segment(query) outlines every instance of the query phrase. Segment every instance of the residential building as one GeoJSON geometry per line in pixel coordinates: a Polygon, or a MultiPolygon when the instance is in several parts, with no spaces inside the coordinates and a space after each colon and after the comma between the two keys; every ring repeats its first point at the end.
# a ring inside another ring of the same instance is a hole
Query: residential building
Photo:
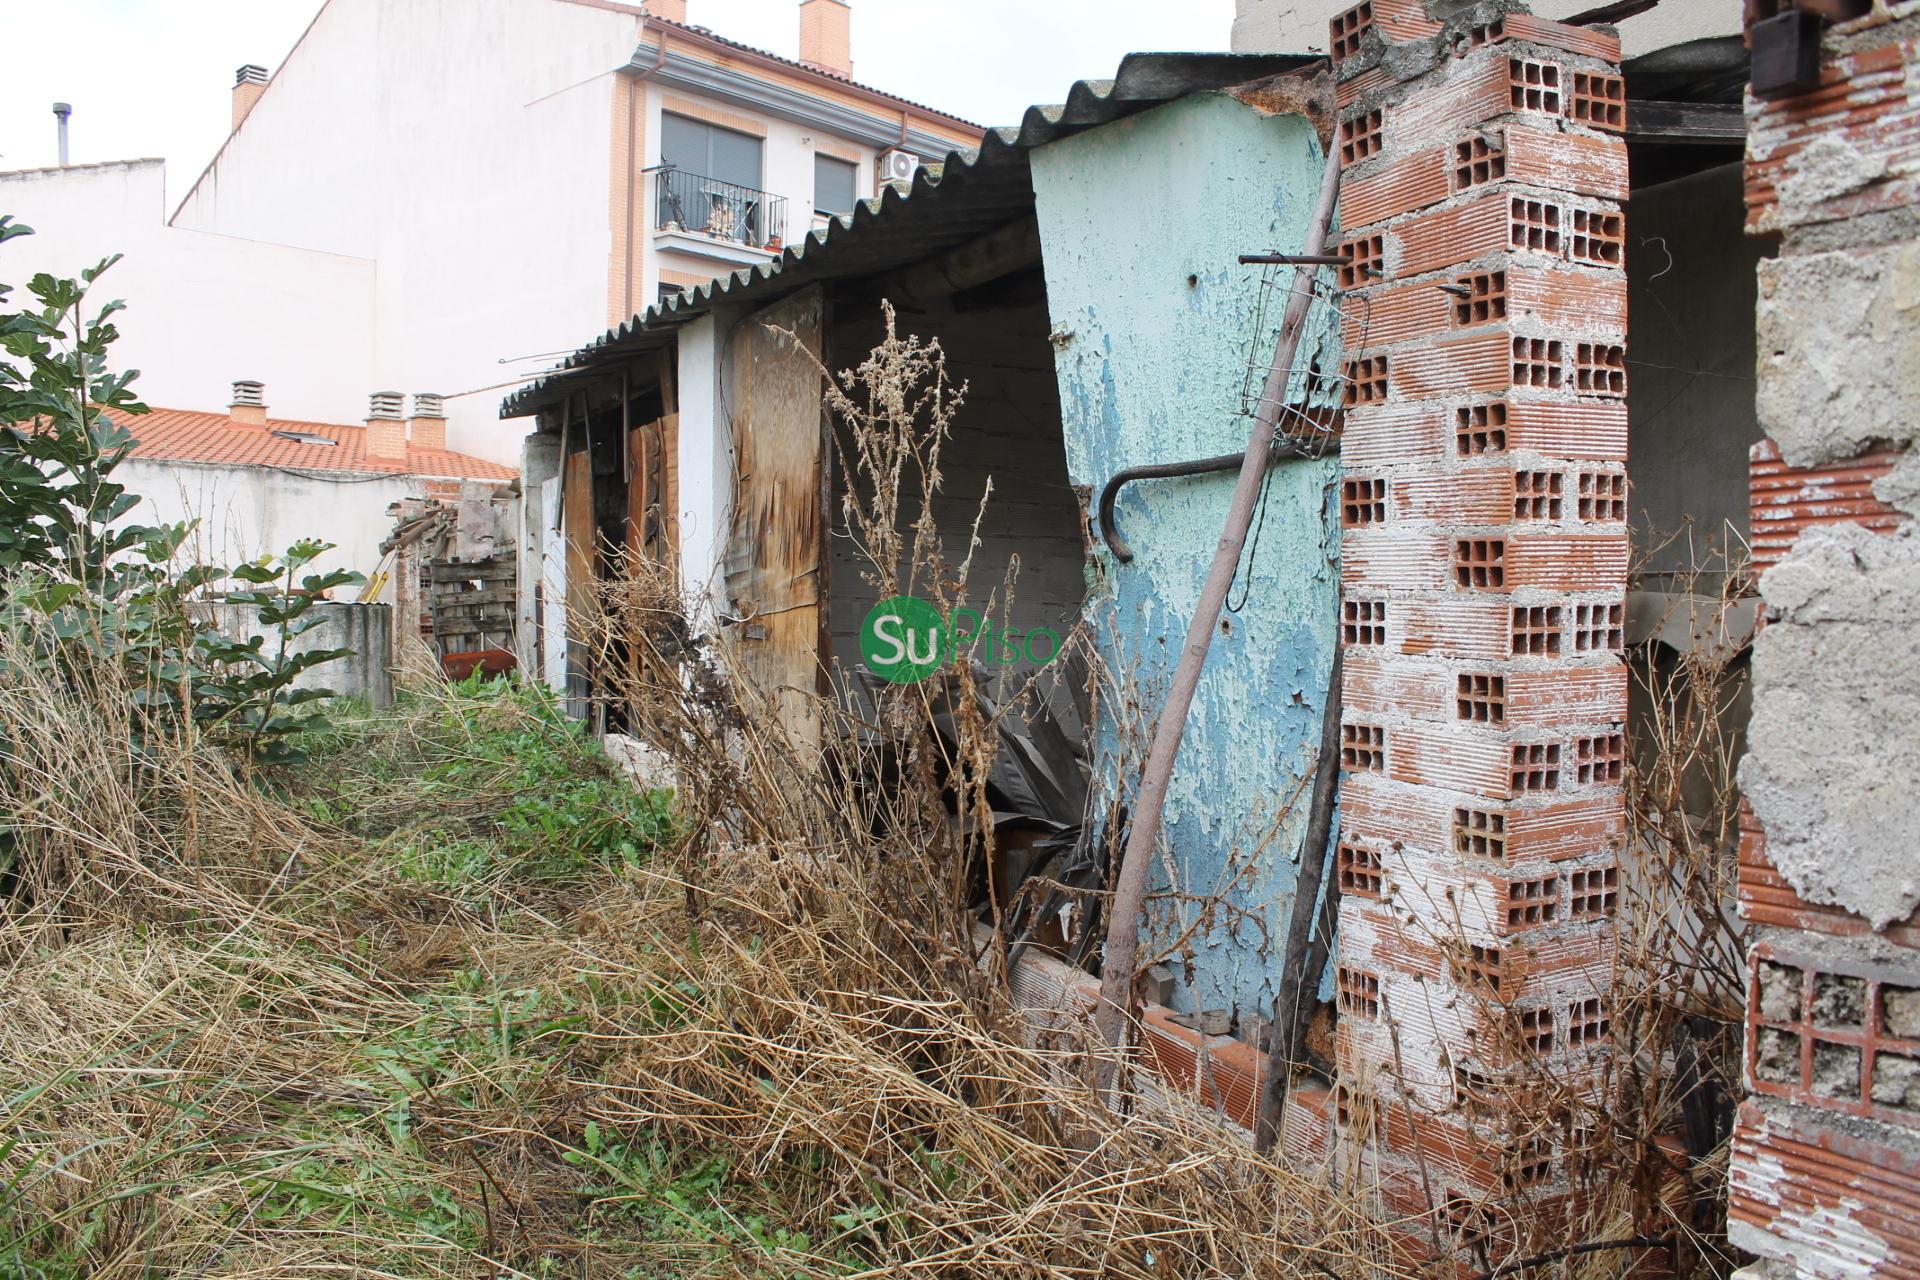
{"type": "Polygon", "coordinates": [[[843,0],[801,0],[797,61],[690,24],[686,0],[654,0],[650,7],[604,0],[327,0],[279,68],[243,67],[235,78],[231,135],[169,216],[156,160],[0,175],[0,208],[42,232],[0,253],[0,278],[14,283],[42,270],[71,273],[115,251],[128,257],[104,286],[127,302],[119,360],[143,371],[141,390],[151,401],[217,412],[235,368],[268,382],[290,418],[353,421],[369,386],[430,386],[443,390],[453,447],[501,462],[517,461],[521,432],[496,420],[499,389],[533,373],[581,332],[621,322],[671,290],[764,262],[886,181],[910,177],[919,160],[979,142],[976,126],[853,80],[850,6],[843,0]]]}
{"type": "Polygon", "coordinates": [[[279,552],[302,538],[319,538],[336,546],[314,563],[315,572],[344,567],[371,577],[382,560],[381,544],[394,526],[393,506],[407,498],[459,499],[463,485],[479,484],[490,490],[517,481],[516,469],[447,449],[445,417],[438,396],[415,394],[409,409],[399,392],[374,394],[364,423],[317,422],[269,415],[265,386],[251,380],[232,383],[232,402],[226,413],[165,408],[115,419],[139,439],[115,477],[144,499],[129,518],[142,523],[199,522],[187,547],[193,557],[223,566],[279,552]]]}

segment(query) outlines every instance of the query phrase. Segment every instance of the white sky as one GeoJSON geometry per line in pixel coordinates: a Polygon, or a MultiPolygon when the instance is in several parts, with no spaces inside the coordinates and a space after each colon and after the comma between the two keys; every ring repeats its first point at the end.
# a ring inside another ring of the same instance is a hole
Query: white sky
{"type": "MultiPolygon", "coordinates": [[[[0,0],[0,171],[56,164],[54,100],[72,102],[71,159],[77,163],[144,157],[167,159],[170,199],[178,198],[210,158],[228,131],[233,70],[248,61],[276,68],[319,7],[319,0],[0,0]]],[[[1074,79],[1110,77],[1125,52],[1227,49],[1233,0],[854,0],[853,47],[857,79],[986,125],[1015,124],[1026,104],[1059,102],[1074,79]]],[[[689,0],[689,19],[722,35],[791,57],[797,52],[797,0],[689,0]]]]}

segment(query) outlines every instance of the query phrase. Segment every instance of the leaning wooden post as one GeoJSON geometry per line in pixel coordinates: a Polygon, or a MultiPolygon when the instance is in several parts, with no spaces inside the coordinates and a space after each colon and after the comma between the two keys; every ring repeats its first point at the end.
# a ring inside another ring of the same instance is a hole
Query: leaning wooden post
{"type": "Polygon", "coordinates": [[[1323,709],[1323,726],[1308,823],[1302,847],[1292,913],[1272,1020],[1267,1071],[1255,1126],[1255,1150],[1269,1151],[1278,1139],[1293,1063],[1298,1062],[1331,936],[1332,911],[1339,893],[1338,879],[1326,875],[1339,768],[1343,651],[1336,642],[1323,709]]]}
{"type": "MultiPolygon", "coordinates": [[[[1319,265],[1297,266],[1290,297],[1225,522],[1157,724],[1137,796],[1109,912],[1096,1029],[1110,1051],[1125,1043],[1149,866],[1172,773],[1191,706],[1217,624],[1245,544],[1279,415],[1284,405],[1312,293],[1312,279],[1319,265]]],[[[1338,192],[1340,169],[1339,148],[1329,142],[1324,174],[1302,257],[1323,255],[1338,192]]],[[[1098,1071],[1103,1096],[1116,1077],[1117,1053],[1110,1053],[1098,1071]]]]}

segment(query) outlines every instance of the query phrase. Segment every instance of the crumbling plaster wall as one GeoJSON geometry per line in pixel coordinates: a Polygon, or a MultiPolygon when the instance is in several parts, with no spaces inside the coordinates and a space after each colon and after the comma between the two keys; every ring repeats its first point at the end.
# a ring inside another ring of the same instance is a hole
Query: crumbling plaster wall
{"type": "MultiPolygon", "coordinates": [[[[1753,733],[1741,783],[1768,836],[1769,856],[1804,898],[1861,914],[1879,928],[1920,907],[1919,824],[1911,808],[1920,736],[1920,650],[1911,622],[1914,587],[1920,583],[1920,542],[1909,525],[1885,536],[1843,523],[1811,530],[1760,582],[1770,621],[1755,645],[1753,733]]],[[[1920,160],[1877,127],[1824,129],[1791,151],[1760,130],[1753,147],[1757,159],[1786,156],[1757,225],[1785,232],[1784,252],[1759,268],[1757,406],[1760,424],[1790,466],[1806,467],[1848,459],[1872,449],[1909,447],[1920,435],[1920,245],[1898,207],[1847,217],[1865,197],[1884,205],[1890,187],[1920,193],[1920,160]]],[[[1920,513],[1920,459],[1911,452],[1875,485],[1876,496],[1908,515],[1920,513]]],[[[1920,33],[1918,17],[1906,20],[1909,56],[1920,33]]],[[[1920,120],[1910,94],[1905,112],[1920,120]]]]}
{"type": "Polygon", "coordinates": [[[1914,796],[1920,785],[1920,648],[1911,624],[1920,583],[1920,464],[1912,447],[1920,435],[1920,146],[1920,2],[1877,0],[1869,17],[1825,28],[1819,84],[1770,100],[1747,100],[1749,229],[1780,236],[1780,256],[1758,270],[1756,402],[1761,427],[1779,449],[1756,450],[1754,512],[1786,502],[1798,540],[1772,535],[1768,552],[1780,556],[1759,578],[1766,616],[1753,653],[1754,712],[1739,781],[1754,814],[1741,853],[1741,910],[1752,923],[1746,1084],[1730,1169],[1730,1242],[1762,1259],[1745,1274],[1770,1280],[1914,1273],[1920,1257],[1920,1020],[1912,1016],[1920,997],[1920,876],[1914,796]]]}
{"type": "MultiPolygon", "coordinates": [[[[1201,94],[1040,148],[1032,160],[1070,478],[1094,492],[1119,468],[1220,455],[1244,448],[1249,423],[1239,410],[1246,361],[1271,353],[1281,305],[1269,307],[1265,331],[1254,334],[1261,270],[1236,263],[1239,253],[1302,244],[1323,164],[1319,141],[1305,118],[1266,115],[1229,96],[1201,94]]],[[[1225,897],[1191,942],[1191,964],[1175,962],[1177,1007],[1234,1010],[1243,1023],[1271,1009],[1306,807],[1302,784],[1311,769],[1336,635],[1337,545],[1324,514],[1333,462],[1280,463],[1270,474],[1264,516],[1202,678],[1168,800],[1157,890],[1225,897]]],[[[1096,549],[1088,613],[1102,655],[1120,681],[1118,701],[1106,703],[1096,740],[1098,777],[1111,788],[1123,764],[1137,768],[1218,539],[1235,476],[1231,472],[1131,484],[1120,496],[1117,522],[1137,556],[1127,565],[1096,549]]],[[[1151,912],[1154,948],[1197,909],[1163,903],[1151,912]]],[[[1305,350],[1334,341],[1328,325],[1311,337],[1305,350]]]]}

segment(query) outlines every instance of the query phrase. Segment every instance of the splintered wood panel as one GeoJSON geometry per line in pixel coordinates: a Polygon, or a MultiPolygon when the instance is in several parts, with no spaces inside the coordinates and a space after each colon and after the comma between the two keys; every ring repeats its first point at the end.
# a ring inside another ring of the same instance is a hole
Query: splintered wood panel
{"type": "Polygon", "coordinates": [[[677,497],[677,415],[669,414],[659,420],[636,428],[630,433],[629,450],[633,474],[628,487],[627,545],[629,552],[651,564],[676,569],[679,556],[679,537],[675,517],[677,497]]]}
{"type": "Polygon", "coordinates": [[[589,622],[596,604],[595,537],[590,450],[582,449],[564,457],[562,493],[565,546],[565,587],[568,684],[573,693],[586,691],[589,622]]]}
{"type": "Polygon", "coordinates": [[[732,378],[735,399],[736,501],[725,566],[728,592],[740,621],[730,629],[744,670],[779,710],[782,722],[798,743],[816,746],[820,732],[811,701],[821,678],[820,630],[824,547],[822,383],[817,360],[821,348],[823,295],[816,286],[743,320],[733,343],[732,378]]]}

